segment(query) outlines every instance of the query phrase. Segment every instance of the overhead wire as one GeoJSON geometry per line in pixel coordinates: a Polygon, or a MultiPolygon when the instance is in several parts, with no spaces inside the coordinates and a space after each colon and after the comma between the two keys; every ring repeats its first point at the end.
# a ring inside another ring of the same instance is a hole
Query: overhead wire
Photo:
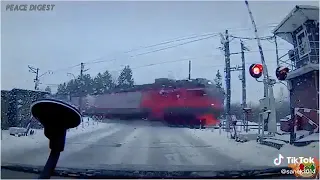
{"type": "MultiPolygon", "coordinates": [[[[199,41],[209,39],[218,35],[217,33],[216,35],[212,35],[202,38],[197,39],[190,41],[189,41],[175,45],[162,48],[161,49],[157,49],[152,51],[144,52],[146,53],[142,53],[135,55],[129,57],[132,57],[130,58],[135,57],[152,53],[165,50],[168,49],[174,48],[180,46],[187,44],[193,43],[199,41]]],[[[50,74],[55,74],[55,73],[71,69],[81,65],[82,64],[79,64],[65,68],[58,69],[53,71],[51,70],[49,70],[50,74]]],[[[88,64],[93,64],[97,63],[106,62],[104,59],[103,61],[99,61],[90,63],[88,64]]],[[[106,60],[108,61],[112,61],[117,59],[113,59],[111,60],[106,60]]],[[[184,38],[187,39],[189,38],[184,38]]],[[[149,64],[148,66],[150,66],[149,64]]]]}
{"type": "Polygon", "coordinates": [[[173,40],[167,41],[160,43],[147,46],[143,46],[139,48],[133,49],[125,52],[123,53],[127,53],[140,50],[143,49],[154,47],[158,46],[172,43],[177,42],[178,42],[182,41],[196,38],[206,36],[210,36],[217,35],[220,33],[205,33],[207,34],[196,35],[192,36],[179,39],[175,39],[173,40]]]}
{"type": "Polygon", "coordinates": [[[274,36],[268,36],[256,38],[254,37],[242,37],[230,35],[230,37],[237,38],[238,39],[253,40],[259,39],[262,40],[269,40],[274,38],[274,36]]]}
{"type": "MultiPolygon", "coordinates": [[[[222,54],[214,54],[212,55],[211,55],[200,57],[187,58],[183,58],[175,60],[165,61],[164,62],[152,63],[139,66],[133,67],[130,69],[138,69],[146,67],[154,66],[164,64],[178,62],[187,61],[196,59],[200,59],[208,57],[213,57],[219,55],[221,55],[223,57],[225,56],[222,54]]],[[[218,64],[220,65],[208,66],[205,67],[214,67],[225,66],[225,64],[218,64]]],[[[243,53],[248,53],[259,52],[259,50],[254,50],[256,51],[246,51],[243,53]]],[[[109,70],[114,72],[118,71],[120,71],[123,69],[118,69],[114,70],[109,70]]],[[[275,49],[266,49],[268,50],[263,50],[266,51],[275,51],[275,49]]],[[[248,62],[245,64],[260,63],[258,62],[248,62]]],[[[287,49],[278,49],[281,50],[289,50],[287,49]]],[[[239,55],[242,52],[238,52],[239,55]]]]}
{"type": "MultiPolygon", "coordinates": [[[[166,41],[151,45],[146,46],[142,46],[139,48],[132,49],[124,52],[122,53],[128,53],[140,50],[158,46],[166,44],[168,44],[181,41],[195,38],[199,37],[210,36],[208,37],[199,39],[188,42],[183,43],[176,45],[163,48],[144,53],[141,53],[137,55],[131,56],[129,57],[134,57],[138,56],[152,53],[168,49],[180,46],[186,44],[199,41],[213,37],[213,36],[210,35],[214,35],[221,34],[218,32],[214,32],[216,33],[208,33],[186,37],[178,38],[166,41]]],[[[78,66],[80,66],[80,64],[75,64],[77,65],[69,66],[71,67],[62,68],[54,70],[48,70],[49,74],[54,74],[58,72],[65,71],[69,70],[78,66]]],[[[252,27],[248,28],[227,28],[225,29],[229,29],[230,32],[236,32],[243,31],[252,30],[252,27]]],[[[258,29],[264,27],[276,27],[276,24],[278,23],[268,23],[270,24],[262,25],[257,27],[258,29]]],[[[102,57],[94,60],[88,61],[86,63],[98,60],[98,59],[102,59],[105,57],[102,57]]],[[[96,63],[103,62],[109,62],[105,60],[103,61],[96,62],[96,63]]],[[[111,60],[108,61],[110,61],[116,60],[115,58],[111,60]]],[[[253,38],[249,38],[247,39],[251,39],[253,38]]],[[[165,62],[163,63],[167,63],[169,62],[165,62]]],[[[151,66],[150,64],[147,66],[151,66]]],[[[232,37],[235,38],[237,37],[232,37]]]]}
{"type": "MultiPolygon", "coordinates": [[[[130,69],[138,69],[146,67],[154,66],[164,64],[177,62],[186,61],[197,59],[201,59],[202,58],[218,56],[219,55],[224,56],[221,54],[212,54],[214,55],[210,55],[201,57],[198,57],[184,58],[173,60],[160,62],[156,63],[152,63],[139,66],[133,67],[130,69]]],[[[245,53],[250,53],[259,52],[259,50],[256,50],[252,51],[246,51],[243,53],[247,54],[245,53]]],[[[123,70],[121,69],[117,69],[113,70],[108,70],[114,72],[115,72],[123,70]]],[[[263,50],[266,51],[275,51],[275,49],[265,49],[267,50],[263,50]]],[[[229,53],[232,54],[239,54],[242,52],[237,52],[235,53],[229,53]]],[[[222,65],[217,65],[217,67],[222,66],[224,66],[224,64],[222,65]]],[[[287,49],[277,49],[280,50],[289,50],[287,49]]],[[[214,66],[207,66],[210,67],[216,67],[214,66]]]]}
{"type": "MultiPolygon", "coordinates": [[[[127,54],[132,52],[137,51],[154,47],[159,46],[176,42],[178,42],[191,39],[207,36],[211,36],[219,34],[217,33],[205,33],[207,34],[195,35],[193,36],[180,38],[162,42],[159,43],[146,46],[141,46],[138,48],[133,49],[120,53],[123,54],[127,54]]],[[[117,59],[115,58],[114,58],[107,60],[101,60],[99,59],[104,59],[104,57],[101,57],[93,60],[87,61],[86,60],[85,64],[93,64],[97,63],[113,61],[117,59]]]]}
{"type": "MultiPolygon", "coordinates": [[[[195,59],[197,59],[211,57],[216,56],[214,55],[208,55],[208,56],[188,58],[184,58],[173,60],[160,62],[156,63],[152,63],[139,66],[133,67],[130,69],[137,69],[145,67],[155,66],[157,65],[171,63],[177,62],[188,61],[195,59]]],[[[123,69],[119,69],[117,70],[109,70],[112,71],[120,71],[123,69]]]]}
{"type": "MultiPolygon", "coordinates": [[[[145,46],[141,46],[138,48],[133,49],[123,52],[124,54],[140,50],[144,49],[158,46],[171,43],[177,42],[190,39],[196,38],[200,37],[214,35],[222,33],[220,32],[208,32],[210,33],[206,33],[197,35],[185,36],[177,38],[175,38],[171,40],[169,40],[162,42],[150,45],[145,46]]],[[[229,31],[237,32],[241,31],[252,30],[253,28],[251,27],[249,28],[225,28],[228,29],[232,29],[229,31]]],[[[267,27],[276,27],[276,25],[271,25],[274,24],[278,24],[276,23],[270,23],[268,24],[259,26],[256,28],[267,27]]],[[[84,62],[86,63],[90,63],[88,62],[96,61],[102,59],[104,59],[104,57],[102,57],[92,60],[84,62]]],[[[111,61],[113,60],[108,60],[111,61]]],[[[107,62],[106,60],[105,62],[107,62]]]]}
{"type": "Polygon", "coordinates": [[[49,70],[50,73],[53,74],[59,72],[68,70],[76,67],[81,65],[82,64],[78,64],[76,65],[70,66],[66,68],[62,68],[58,69],[51,71],[53,70],[49,70]]]}
{"type": "MultiPolygon", "coordinates": [[[[216,35],[212,35],[204,38],[201,38],[190,41],[189,41],[182,43],[170,46],[169,46],[162,48],[146,52],[134,55],[128,56],[131,58],[132,58],[144,55],[153,53],[169,49],[184,45],[192,43],[199,41],[200,41],[212,38],[218,36],[216,35]]],[[[105,62],[108,62],[116,60],[117,59],[113,59],[109,60],[103,60],[90,63],[86,63],[89,64],[93,64],[105,62]]]]}
{"type": "MultiPolygon", "coordinates": [[[[206,39],[208,39],[221,33],[217,32],[212,32],[210,33],[206,33],[198,35],[194,35],[187,37],[187,36],[170,40],[146,46],[142,46],[139,48],[132,49],[127,51],[123,52],[124,54],[140,50],[158,46],[166,44],[168,44],[181,41],[195,38],[199,37],[210,36],[208,37],[194,40],[190,42],[183,43],[176,45],[159,49],[144,53],[141,53],[137,55],[130,56],[130,57],[134,57],[160,51],[176,47],[186,44],[194,42],[199,41],[206,39]]],[[[93,59],[95,60],[86,61],[85,64],[94,64],[104,62],[108,62],[116,60],[116,58],[111,59],[107,60],[102,60],[98,61],[99,59],[103,59],[106,57],[100,57],[102,58],[93,59]]],[[[65,68],[62,68],[54,70],[50,70],[51,73],[55,73],[67,70],[80,66],[80,64],[79,64],[65,68]]],[[[230,30],[228,31],[236,32],[243,31],[252,30],[252,27],[249,28],[226,28],[230,30]]],[[[276,27],[276,25],[274,25],[278,23],[270,23],[268,24],[259,26],[256,28],[269,27],[276,27]]]]}
{"type": "MultiPolygon", "coordinates": [[[[247,53],[252,53],[259,52],[259,50],[252,50],[254,51],[251,50],[249,51],[244,51],[245,55],[247,53]]],[[[262,50],[265,51],[276,51],[276,49],[264,49],[266,50],[262,50]]],[[[284,51],[285,50],[289,51],[291,49],[287,49],[286,48],[282,49],[278,49],[278,51],[282,51],[283,50],[284,51]]],[[[240,54],[242,52],[236,52],[232,53],[231,51],[230,55],[236,54],[240,54]]]]}
{"type": "MultiPolygon", "coordinates": [[[[213,57],[218,55],[222,55],[220,56],[225,57],[221,54],[214,54],[212,55],[205,56],[201,57],[185,58],[184,58],[173,60],[161,62],[156,63],[152,63],[139,66],[133,67],[131,67],[132,71],[134,69],[138,69],[147,67],[159,65],[164,64],[178,62],[187,61],[195,59],[199,59],[207,57],[213,57]]],[[[221,67],[225,66],[225,64],[216,64],[218,65],[206,66],[200,67],[202,68],[206,68],[221,67]]],[[[114,70],[108,70],[108,71],[112,72],[116,72],[124,70],[122,69],[116,69],[114,70]]],[[[249,65],[255,63],[261,63],[259,62],[247,62],[244,64],[249,65]]],[[[260,52],[257,50],[253,51],[247,51],[243,53],[247,53],[260,52]]],[[[54,86],[52,85],[56,86],[58,84],[45,84],[47,85],[54,86]]],[[[268,49],[264,51],[274,51],[274,49],[268,49]]],[[[266,64],[273,64],[277,62],[275,62],[269,62],[266,64]]],[[[288,50],[286,49],[279,49],[282,50],[288,50]]]]}

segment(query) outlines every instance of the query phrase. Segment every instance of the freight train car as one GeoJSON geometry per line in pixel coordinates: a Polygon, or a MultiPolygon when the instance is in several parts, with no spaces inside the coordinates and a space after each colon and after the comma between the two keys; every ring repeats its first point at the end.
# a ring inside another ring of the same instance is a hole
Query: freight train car
{"type": "MultiPolygon", "coordinates": [[[[171,126],[181,126],[198,127],[208,125],[216,125],[218,122],[217,118],[221,113],[223,109],[223,92],[215,87],[210,81],[203,79],[176,81],[164,79],[158,79],[155,83],[151,84],[135,86],[134,88],[123,90],[101,95],[91,96],[87,96],[83,102],[84,113],[88,115],[96,115],[111,118],[127,119],[146,118],[149,120],[161,120],[171,126]]],[[[74,99],[75,105],[78,101],[74,99]]]]}

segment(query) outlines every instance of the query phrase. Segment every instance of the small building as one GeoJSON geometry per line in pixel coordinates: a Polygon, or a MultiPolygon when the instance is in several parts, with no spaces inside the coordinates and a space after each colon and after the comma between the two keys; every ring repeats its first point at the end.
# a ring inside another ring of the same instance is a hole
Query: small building
{"type": "Polygon", "coordinates": [[[301,5],[293,7],[294,8],[273,31],[274,35],[283,39],[294,46],[287,54],[289,56],[283,55],[279,60],[279,65],[289,67],[290,71],[287,76],[286,80],[288,83],[288,88],[290,91],[290,104],[296,111],[292,110],[292,114],[296,121],[296,130],[303,130],[319,132],[319,86],[319,7],[301,5]]]}

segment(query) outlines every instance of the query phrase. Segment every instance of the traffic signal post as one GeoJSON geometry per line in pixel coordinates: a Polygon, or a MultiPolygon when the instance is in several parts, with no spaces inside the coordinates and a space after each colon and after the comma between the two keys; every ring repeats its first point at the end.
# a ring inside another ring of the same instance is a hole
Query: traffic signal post
{"type": "Polygon", "coordinates": [[[261,138],[265,137],[264,136],[264,131],[267,131],[272,135],[277,131],[275,103],[274,93],[273,92],[273,88],[274,84],[279,83],[285,84],[283,83],[284,79],[285,81],[290,68],[284,67],[278,67],[275,72],[276,76],[279,81],[277,82],[275,79],[265,78],[261,81],[257,80],[263,75],[264,71],[264,66],[261,64],[252,64],[249,69],[249,72],[252,77],[258,82],[263,82],[266,87],[267,85],[267,90],[268,94],[264,94],[266,95],[264,98],[260,99],[260,106],[263,112],[261,113],[262,121],[259,122],[263,126],[259,125],[259,133],[261,138]],[[267,120],[267,126],[265,126],[265,120],[267,120]],[[262,132],[260,129],[262,126],[262,132]],[[268,117],[267,119],[263,117],[268,117]]]}
{"type": "Polygon", "coordinates": [[[275,100],[273,91],[273,87],[276,82],[274,79],[267,78],[264,78],[262,82],[257,79],[259,78],[263,75],[266,77],[264,73],[267,72],[263,69],[266,67],[261,64],[252,64],[249,69],[249,72],[252,77],[258,82],[260,82],[264,83],[265,89],[264,97],[260,100],[260,106],[263,112],[262,113],[264,118],[267,114],[268,116],[266,129],[264,125],[265,123],[263,120],[263,126],[262,124],[263,130],[259,132],[263,135],[265,130],[269,132],[273,136],[277,131],[275,104],[275,100]]]}

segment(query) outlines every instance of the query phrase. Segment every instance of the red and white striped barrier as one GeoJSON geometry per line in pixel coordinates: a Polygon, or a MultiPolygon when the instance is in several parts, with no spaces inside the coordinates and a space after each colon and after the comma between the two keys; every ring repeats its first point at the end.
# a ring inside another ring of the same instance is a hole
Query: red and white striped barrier
{"type": "MultiPolygon", "coordinates": [[[[307,124],[308,123],[314,127],[315,127],[308,135],[319,132],[319,125],[316,123],[315,122],[316,120],[309,119],[311,118],[307,116],[303,113],[309,113],[309,116],[312,113],[318,114],[316,115],[319,116],[319,110],[306,108],[295,108],[294,111],[294,117],[296,117],[298,118],[295,118],[294,129],[294,131],[295,135],[298,130],[299,120],[299,119],[303,118],[307,120],[307,124]]],[[[307,135],[303,135],[296,139],[296,140],[300,139],[306,136],[307,135]]]]}

